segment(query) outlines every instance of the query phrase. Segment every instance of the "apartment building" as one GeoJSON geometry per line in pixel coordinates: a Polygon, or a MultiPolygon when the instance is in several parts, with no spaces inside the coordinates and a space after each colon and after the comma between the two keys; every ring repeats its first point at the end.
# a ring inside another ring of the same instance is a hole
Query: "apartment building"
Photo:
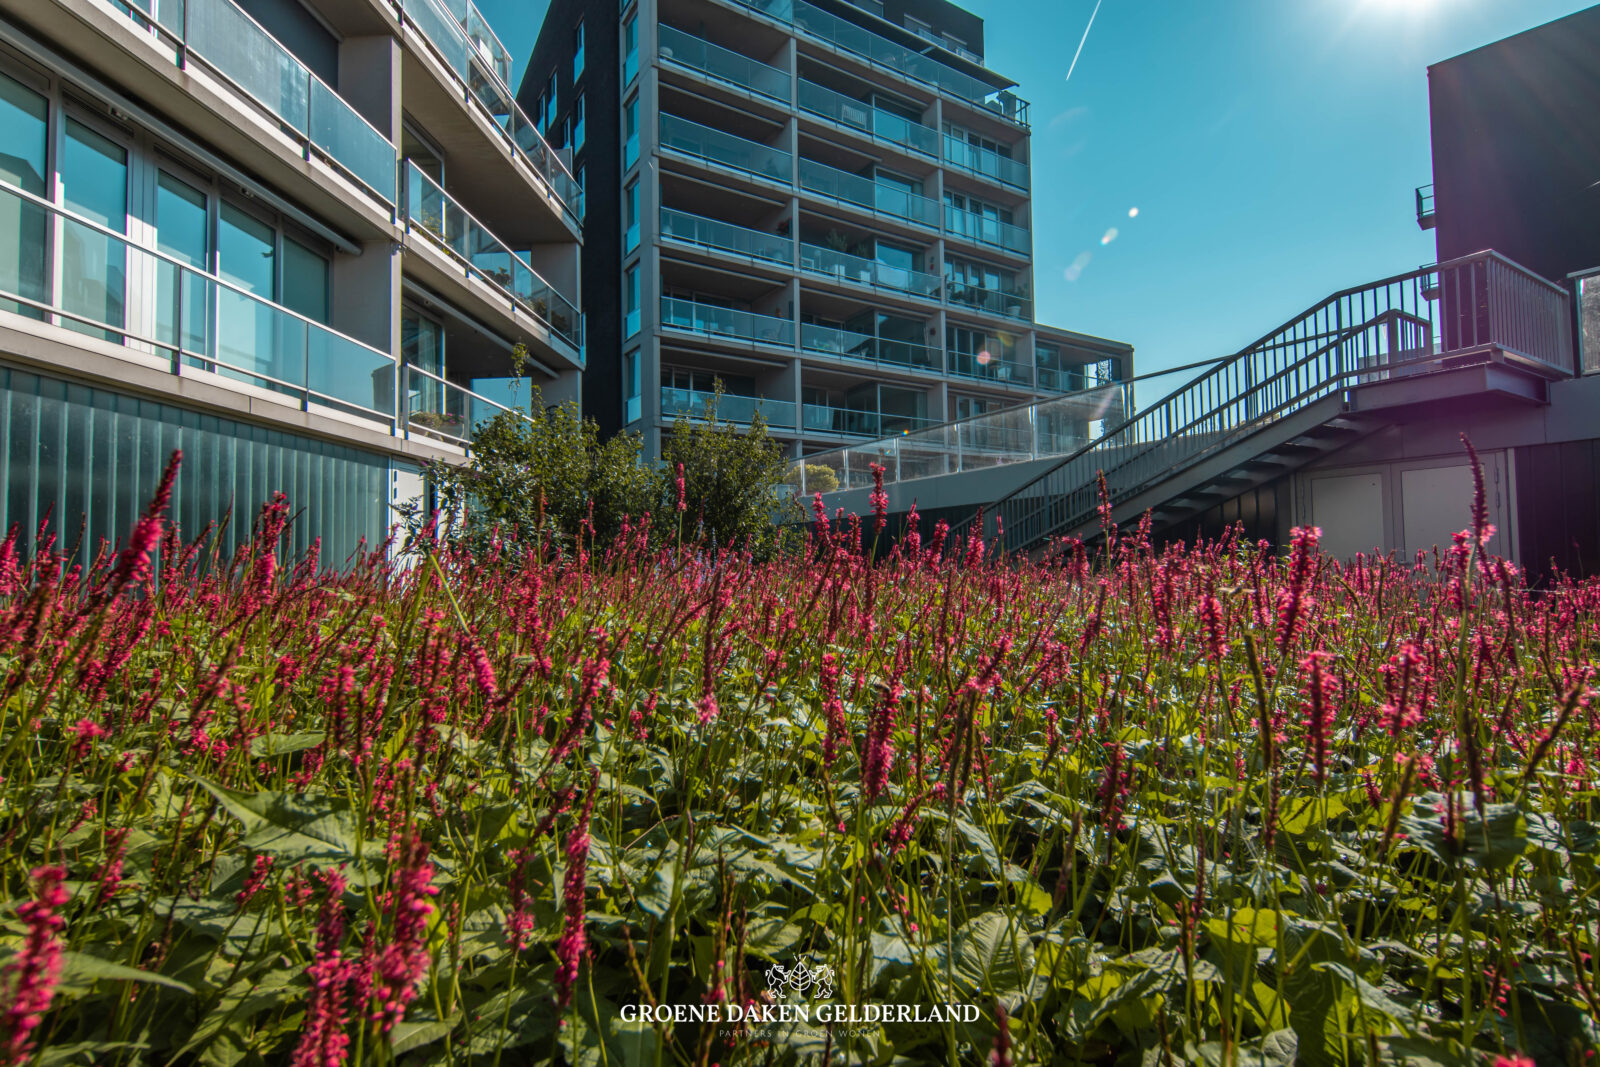
{"type": "Polygon", "coordinates": [[[554,146],[569,148],[587,193],[584,269],[591,348],[583,401],[604,432],[637,429],[651,452],[677,416],[700,414],[719,380],[722,418],[746,422],[758,411],[795,456],[976,415],[1131,374],[1131,346],[1038,324],[1033,301],[1032,188],[1028,104],[985,63],[982,19],[940,0],[552,0],[519,90],[518,100],[554,146]]]}
{"type": "Polygon", "coordinates": [[[419,465],[428,459],[464,460],[473,425],[516,397],[513,346],[527,349],[526,379],[551,399],[580,396],[584,350],[580,266],[582,190],[507,89],[510,58],[469,0],[0,0],[0,519],[25,542],[47,516],[66,545],[93,546],[125,536],[174,447],[185,451],[173,512],[190,535],[237,509],[236,537],[269,493],[284,490],[296,512],[295,547],[320,539],[327,564],[386,536],[394,503],[420,492],[419,465]]]}

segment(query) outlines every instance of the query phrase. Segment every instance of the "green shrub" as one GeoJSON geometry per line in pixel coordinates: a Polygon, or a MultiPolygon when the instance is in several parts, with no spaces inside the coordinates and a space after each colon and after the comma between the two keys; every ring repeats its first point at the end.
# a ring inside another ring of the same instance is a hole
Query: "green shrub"
{"type": "MultiPolygon", "coordinates": [[[[837,473],[827,465],[806,463],[803,467],[804,471],[804,489],[807,495],[818,492],[829,493],[836,491],[839,487],[837,473]]],[[[785,484],[797,487],[801,487],[801,464],[797,464],[790,469],[785,484]]]]}

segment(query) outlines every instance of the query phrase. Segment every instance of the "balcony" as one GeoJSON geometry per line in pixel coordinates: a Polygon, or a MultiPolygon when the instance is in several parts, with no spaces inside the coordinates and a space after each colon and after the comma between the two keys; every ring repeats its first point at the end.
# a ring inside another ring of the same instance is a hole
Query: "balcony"
{"type": "Polygon", "coordinates": [[[129,361],[168,370],[175,375],[208,374],[293,399],[305,411],[315,405],[387,423],[394,415],[395,362],[389,354],[164,254],[135,244],[121,234],[22,191],[0,185],[0,216],[16,223],[16,231],[3,238],[8,269],[0,293],[16,314],[123,347],[129,361]]]}
{"type": "Polygon", "coordinates": [[[921,416],[901,415],[870,410],[838,407],[833,405],[808,403],[802,406],[805,432],[842,436],[876,437],[891,433],[909,433],[933,424],[931,420],[921,416]]]}
{"type": "Polygon", "coordinates": [[[1416,187],[1415,193],[1416,217],[1420,229],[1425,230],[1433,229],[1436,224],[1436,217],[1434,187],[1432,183],[1416,187]]]}
{"type": "Polygon", "coordinates": [[[689,300],[664,296],[661,300],[661,318],[663,327],[686,331],[706,336],[792,348],[794,343],[794,324],[792,320],[689,300]]]}
{"type": "Polygon", "coordinates": [[[718,420],[748,425],[758,413],[769,426],[792,430],[795,425],[795,405],[791,402],[723,393],[720,397],[711,392],[665,387],[661,388],[661,412],[663,420],[676,416],[703,420],[714,403],[718,420]]]}
{"type": "Polygon", "coordinates": [[[801,348],[808,352],[829,355],[879,366],[937,372],[942,368],[942,350],[931,347],[837,328],[811,324],[801,324],[801,348]]]}
{"type": "MultiPolygon", "coordinates": [[[[469,31],[465,22],[440,4],[460,0],[398,0],[405,17],[419,29],[463,87],[466,98],[477,103],[519,157],[546,182],[572,222],[577,224],[583,216],[582,190],[561,159],[522,112],[498,70],[510,63],[507,55],[504,60],[469,31]]],[[[469,2],[463,10],[471,21],[476,12],[469,2]]],[[[487,32],[486,23],[480,31],[487,32]]]]}
{"type": "Polygon", "coordinates": [[[1579,361],[1580,373],[1585,374],[1600,372],[1600,267],[1574,278],[1576,295],[1577,317],[1579,329],[1579,361]]]}
{"type": "Polygon", "coordinates": [[[662,23],[658,28],[661,58],[742,90],[765,96],[786,106],[790,99],[790,77],[786,72],[662,23]]]}
{"type": "Polygon", "coordinates": [[[1030,183],[1029,169],[1026,164],[1001,155],[993,150],[974,145],[947,134],[944,138],[944,159],[949,165],[975,175],[1021,190],[1028,190],[1030,183]]]}
{"type": "Polygon", "coordinates": [[[1005,223],[989,216],[970,213],[947,205],[945,213],[945,232],[949,235],[1027,256],[1031,251],[1031,234],[1027,228],[1005,223]]]}
{"type": "Polygon", "coordinates": [[[801,78],[799,85],[798,103],[801,109],[839,124],[859,130],[876,139],[888,142],[932,158],[937,157],[939,135],[935,130],[801,78]]]}
{"type": "Polygon", "coordinates": [[[804,190],[858,206],[875,215],[887,215],[930,228],[937,228],[939,203],[930,198],[881,184],[874,181],[803,157],[799,162],[800,185],[804,190]]]}
{"type": "Polygon", "coordinates": [[[1023,127],[1028,126],[1028,103],[1008,90],[1000,90],[974,77],[801,0],[738,0],[746,6],[793,25],[810,36],[835,48],[852,53],[874,64],[928,85],[955,98],[997,114],[1023,127]]]}
{"type": "Polygon", "coordinates": [[[699,247],[765,261],[788,267],[793,261],[794,241],[790,238],[663,207],[660,211],[660,224],[662,235],[666,239],[699,247]]]}
{"type": "Polygon", "coordinates": [[[409,230],[419,229],[465,267],[469,273],[495,287],[574,348],[582,350],[582,319],[575,305],[559,293],[521,257],[491,233],[410,160],[405,169],[405,217],[409,230]]]}
{"type": "Polygon", "coordinates": [[[136,25],[175,47],[177,58],[199,59],[206,68],[223,78],[300,142],[389,204],[395,202],[396,150],[391,142],[231,0],[161,0],[150,14],[134,0],[113,0],[136,25]]]}
{"type": "Polygon", "coordinates": [[[1010,354],[993,355],[985,351],[976,354],[953,352],[948,353],[948,371],[951,375],[1015,386],[1031,387],[1033,383],[1033,369],[1010,354]]]}
{"type": "Polygon", "coordinates": [[[1030,298],[1014,290],[993,289],[952,282],[947,287],[948,298],[951,303],[1022,321],[1032,321],[1032,302],[1030,298]]]}
{"type": "Polygon", "coordinates": [[[802,243],[800,247],[801,268],[808,273],[842,282],[886,289],[919,297],[936,300],[942,280],[939,276],[923,273],[844,253],[822,246],[802,243]]]}
{"type": "Polygon", "coordinates": [[[481,425],[501,412],[510,410],[505,406],[416,366],[408,365],[404,368],[404,397],[402,427],[407,437],[421,437],[469,450],[481,425]]]}
{"type": "Polygon", "coordinates": [[[1040,366],[1036,368],[1037,387],[1040,391],[1059,392],[1071,392],[1081,390],[1088,386],[1089,368],[1080,367],[1074,368],[1055,368],[1040,366]]]}
{"type": "Polygon", "coordinates": [[[663,113],[659,117],[662,147],[719,166],[731,168],[757,177],[787,185],[791,184],[792,162],[789,153],[676,116],[663,113]]]}

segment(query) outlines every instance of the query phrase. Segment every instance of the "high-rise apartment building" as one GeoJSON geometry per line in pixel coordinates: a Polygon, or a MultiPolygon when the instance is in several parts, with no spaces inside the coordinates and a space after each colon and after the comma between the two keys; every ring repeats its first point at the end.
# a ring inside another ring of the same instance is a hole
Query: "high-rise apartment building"
{"type": "Polygon", "coordinates": [[[720,379],[722,416],[740,422],[758,410],[796,455],[977,414],[1132,374],[1130,346],[1040,325],[1034,320],[1031,170],[1027,103],[984,63],[983,20],[941,0],[552,0],[519,92],[519,100],[554,145],[570,148],[587,196],[584,264],[590,345],[584,404],[605,431],[637,428],[651,450],[675,416],[698,413],[720,379]]]}
{"type": "Polygon", "coordinates": [[[526,377],[552,399],[579,395],[584,346],[579,308],[581,187],[511,98],[508,55],[469,0],[0,0],[0,531],[16,525],[25,541],[48,514],[69,546],[83,533],[85,547],[125,536],[173,448],[185,450],[173,511],[191,535],[235,506],[240,531],[269,492],[285,490],[297,512],[296,545],[322,537],[324,561],[338,563],[361,539],[380,541],[393,519],[390,502],[416,494],[421,461],[464,459],[471,426],[506,401],[517,343],[527,346],[526,377]]]}

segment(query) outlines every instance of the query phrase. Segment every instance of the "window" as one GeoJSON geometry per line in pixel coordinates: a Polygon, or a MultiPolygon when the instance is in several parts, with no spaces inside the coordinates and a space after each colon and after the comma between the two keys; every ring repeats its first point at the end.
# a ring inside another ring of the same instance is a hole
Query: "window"
{"type": "Polygon", "coordinates": [[[583,72],[585,65],[585,41],[584,22],[580,19],[573,32],[573,81],[576,82],[583,72]]]}
{"type": "Polygon", "coordinates": [[[638,108],[638,97],[636,93],[623,105],[624,115],[624,136],[623,169],[627,169],[637,161],[639,149],[638,108]]]}
{"type": "Polygon", "coordinates": [[[585,103],[584,96],[580,91],[574,98],[571,118],[572,128],[572,138],[571,143],[574,153],[582,149],[585,138],[585,103]]]}
{"type": "MultiPolygon", "coordinates": [[[[125,147],[82,122],[68,118],[59,175],[64,207],[114,232],[126,233],[128,210],[129,154],[125,147]]],[[[124,326],[127,289],[126,242],[79,223],[65,221],[62,236],[63,309],[117,329],[124,326]]],[[[82,320],[68,320],[64,324],[113,341],[119,339],[115,331],[100,331],[85,326],[82,320]]]]}
{"type": "Polygon", "coordinates": [[[627,268],[624,279],[625,337],[630,337],[638,333],[640,328],[640,295],[639,268],[636,264],[627,268]]]}
{"type": "Polygon", "coordinates": [[[638,246],[640,237],[639,228],[639,183],[637,178],[628,184],[624,192],[625,253],[631,251],[638,246]]]}
{"type": "Polygon", "coordinates": [[[637,15],[630,15],[623,25],[622,33],[623,39],[623,64],[622,83],[624,87],[632,82],[637,73],[638,59],[637,15]]]}
{"type": "Polygon", "coordinates": [[[634,423],[642,417],[642,363],[640,350],[636,349],[624,354],[624,423],[634,423]]]}
{"type": "MultiPolygon", "coordinates": [[[[42,198],[46,192],[47,103],[45,97],[0,74],[0,140],[7,148],[0,156],[0,182],[42,198]]],[[[1,188],[0,193],[0,246],[0,290],[43,303],[47,299],[46,254],[47,213],[45,209],[1,188]]],[[[40,318],[40,310],[11,300],[0,299],[0,309],[40,318]]]]}
{"type": "Polygon", "coordinates": [[[544,108],[543,124],[546,129],[553,125],[558,111],[558,94],[556,73],[552,72],[549,78],[545,92],[542,97],[544,108]]]}

